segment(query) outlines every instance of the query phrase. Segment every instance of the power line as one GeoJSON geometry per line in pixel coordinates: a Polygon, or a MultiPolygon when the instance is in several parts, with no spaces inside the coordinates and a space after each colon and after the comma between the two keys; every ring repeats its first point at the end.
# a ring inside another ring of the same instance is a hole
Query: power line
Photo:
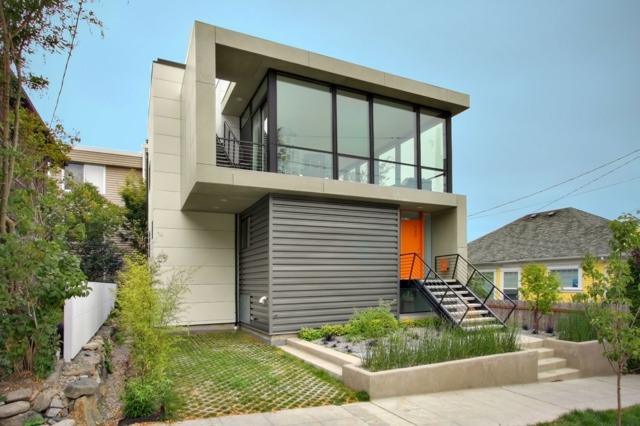
{"type": "Polygon", "coordinates": [[[640,151],[640,148],[635,150],[616,159],[588,171],[579,175],[566,180],[530,194],[524,196],[484,210],[468,215],[469,218],[489,211],[494,210],[507,205],[526,199],[562,185],[594,172],[612,164],[636,153],[640,151]]]}
{"type": "Polygon", "coordinates": [[[73,29],[71,41],[67,58],[65,64],[62,78],[58,94],[49,125],[51,127],[58,107],[66,76],[68,67],[74,46],[76,36],[82,11],[83,2],[80,2],[76,19],[73,29]]]}
{"type": "Polygon", "coordinates": [[[640,155],[624,163],[620,166],[612,170],[608,171],[596,178],[588,182],[572,191],[545,205],[537,211],[539,212],[549,206],[567,197],[581,189],[595,182],[616,171],[628,164],[640,158],[640,155]]]}
{"type": "MultiPolygon", "coordinates": [[[[567,196],[566,198],[571,198],[587,194],[593,192],[609,188],[610,187],[619,185],[627,183],[640,179],[640,176],[638,176],[633,178],[607,185],[596,188],[586,191],[581,192],[567,196]]],[[[491,213],[479,216],[471,217],[470,216],[469,220],[479,219],[492,216],[503,214],[535,207],[540,204],[529,204],[529,205],[508,210],[498,211],[500,212],[491,213]]],[[[639,208],[635,210],[640,210],[640,206],[639,208]]]]}

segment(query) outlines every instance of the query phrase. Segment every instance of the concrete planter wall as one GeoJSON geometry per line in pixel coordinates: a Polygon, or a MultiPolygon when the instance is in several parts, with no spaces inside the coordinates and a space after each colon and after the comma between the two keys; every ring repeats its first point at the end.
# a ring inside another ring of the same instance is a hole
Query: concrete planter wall
{"type": "Polygon", "coordinates": [[[372,399],[473,388],[477,388],[537,382],[537,367],[538,355],[536,351],[522,351],[513,353],[493,355],[469,359],[377,372],[369,372],[355,365],[343,365],[342,378],[345,385],[354,389],[368,392],[372,399]]]}
{"type": "Polygon", "coordinates": [[[580,377],[590,377],[614,374],[612,368],[609,362],[603,355],[604,347],[596,341],[580,342],[579,343],[554,339],[545,339],[543,343],[543,347],[553,349],[556,357],[567,359],[567,367],[574,368],[580,370],[580,377]]]}

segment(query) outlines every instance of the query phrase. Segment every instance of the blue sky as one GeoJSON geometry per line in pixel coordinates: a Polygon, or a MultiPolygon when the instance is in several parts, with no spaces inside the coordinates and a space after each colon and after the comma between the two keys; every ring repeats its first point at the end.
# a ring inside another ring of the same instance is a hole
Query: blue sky
{"type": "MultiPolygon", "coordinates": [[[[471,96],[471,108],[453,119],[453,192],[468,195],[468,235],[470,241],[528,213],[565,207],[575,207],[610,219],[640,209],[640,157],[640,140],[640,0],[565,0],[538,2],[520,0],[446,1],[418,0],[322,0],[246,0],[104,0],[93,8],[105,24],[104,39],[82,27],[78,45],[71,59],[56,115],[68,131],[77,131],[84,145],[139,152],[146,137],[151,62],[158,58],[184,62],[193,21],[197,20],[465,93],[471,96]],[[515,200],[590,171],[624,156],[619,161],[532,197],[479,214],[475,213],[515,200]]],[[[49,92],[30,95],[45,121],[51,119],[66,57],[47,57],[46,62],[33,58],[33,69],[51,80],[49,92]]]]}

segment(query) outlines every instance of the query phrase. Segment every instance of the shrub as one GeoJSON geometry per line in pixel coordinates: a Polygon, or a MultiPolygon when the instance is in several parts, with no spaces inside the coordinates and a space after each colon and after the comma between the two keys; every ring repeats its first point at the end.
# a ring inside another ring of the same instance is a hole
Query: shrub
{"type": "Polygon", "coordinates": [[[24,420],[23,425],[24,426],[37,426],[45,424],[45,419],[39,414],[24,420]]]}
{"type": "Polygon", "coordinates": [[[348,322],[349,330],[349,335],[354,338],[373,339],[379,338],[389,334],[399,328],[399,323],[397,319],[391,311],[391,302],[387,302],[380,300],[378,307],[372,307],[361,310],[355,309],[354,314],[348,322]]]}
{"type": "Polygon", "coordinates": [[[330,325],[329,324],[322,326],[319,330],[323,338],[330,340],[331,339],[337,336],[341,336],[345,334],[345,326],[341,324],[336,324],[330,325]]]}
{"type": "Polygon", "coordinates": [[[417,326],[416,325],[415,320],[414,320],[410,318],[403,318],[399,320],[399,324],[401,328],[405,329],[409,328],[413,328],[417,326]]]}
{"type": "Polygon", "coordinates": [[[125,267],[118,275],[118,316],[124,332],[131,340],[131,361],[136,377],[129,380],[124,394],[125,412],[130,418],[151,415],[162,403],[171,382],[166,378],[166,371],[171,361],[177,337],[174,332],[182,307],[182,301],[188,289],[187,283],[193,271],[188,269],[163,271],[161,265],[166,260],[166,256],[150,261],[137,253],[125,258],[125,267]]]}
{"type": "Polygon", "coordinates": [[[592,325],[589,319],[584,311],[576,311],[578,312],[573,312],[561,314],[556,321],[555,328],[558,333],[559,339],[574,342],[583,342],[597,339],[597,334],[596,330],[592,325]]]}
{"type": "Polygon", "coordinates": [[[138,377],[127,380],[123,400],[124,404],[123,409],[124,415],[128,418],[144,417],[157,412],[160,408],[162,393],[158,383],[146,381],[143,378],[138,377]]]}
{"type": "Polygon", "coordinates": [[[415,366],[503,353],[514,352],[518,350],[518,328],[510,327],[505,330],[501,329],[489,329],[473,331],[463,331],[458,328],[446,327],[439,333],[427,333],[422,336],[414,336],[399,332],[391,334],[388,338],[379,340],[364,353],[362,367],[370,371],[378,371],[415,366]]]}
{"type": "Polygon", "coordinates": [[[308,341],[312,341],[317,340],[323,337],[323,336],[320,330],[318,329],[302,327],[299,332],[298,335],[300,339],[308,341]]]}
{"type": "Polygon", "coordinates": [[[432,328],[439,329],[445,324],[443,318],[436,316],[429,316],[427,317],[419,318],[415,320],[415,327],[432,328]]]}

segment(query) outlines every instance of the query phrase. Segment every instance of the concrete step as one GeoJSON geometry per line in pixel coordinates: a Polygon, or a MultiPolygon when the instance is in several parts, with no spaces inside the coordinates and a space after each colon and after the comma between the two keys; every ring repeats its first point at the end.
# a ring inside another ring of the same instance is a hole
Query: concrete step
{"type": "Polygon", "coordinates": [[[546,372],[547,371],[556,370],[567,367],[567,363],[566,359],[562,358],[552,357],[540,359],[538,361],[538,373],[546,372]]]}
{"type": "Polygon", "coordinates": [[[297,338],[288,338],[286,341],[286,345],[308,353],[324,360],[340,366],[348,364],[355,364],[359,365],[361,363],[361,359],[356,356],[344,353],[328,348],[297,338]]]}
{"type": "Polygon", "coordinates": [[[321,370],[326,372],[333,377],[341,380],[342,376],[342,366],[333,363],[318,357],[300,349],[288,345],[280,346],[280,348],[284,351],[321,370]]]}
{"type": "Polygon", "coordinates": [[[550,382],[568,380],[580,378],[580,374],[579,370],[565,367],[565,368],[556,369],[539,373],[538,374],[538,382],[550,382]]]}
{"type": "Polygon", "coordinates": [[[538,355],[538,359],[540,360],[548,358],[552,358],[556,355],[554,349],[546,348],[540,347],[542,348],[537,348],[538,355]]]}
{"type": "Polygon", "coordinates": [[[543,347],[543,341],[542,339],[526,335],[520,334],[518,338],[520,347],[523,349],[537,349],[543,347]]]}

